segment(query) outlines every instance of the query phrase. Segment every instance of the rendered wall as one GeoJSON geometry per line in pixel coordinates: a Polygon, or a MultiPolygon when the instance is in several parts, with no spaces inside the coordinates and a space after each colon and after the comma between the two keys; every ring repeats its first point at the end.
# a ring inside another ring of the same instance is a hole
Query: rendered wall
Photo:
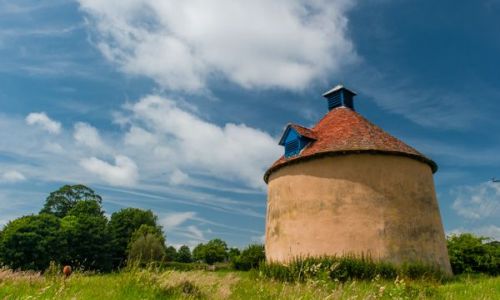
{"type": "Polygon", "coordinates": [[[407,261],[418,261],[438,265],[446,272],[451,273],[444,233],[435,192],[431,168],[426,164],[406,157],[371,154],[353,154],[320,158],[283,167],[270,175],[268,186],[268,201],[266,221],[266,254],[268,261],[286,262],[292,258],[300,256],[359,254],[363,253],[398,264],[407,261]]]}

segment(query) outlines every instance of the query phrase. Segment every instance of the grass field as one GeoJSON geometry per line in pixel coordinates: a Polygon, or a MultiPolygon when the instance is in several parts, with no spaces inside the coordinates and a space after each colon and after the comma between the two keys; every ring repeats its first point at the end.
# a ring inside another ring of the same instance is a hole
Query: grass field
{"type": "Polygon", "coordinates": [[[257,272],[211,271],[167,271],[137,270],[108,274],[82,274],[76,273],[66,280],[59,276],[43,276],[37,273],[23,272],[14,272],[7,270],[0,270],[0,299],[500,299],[500,277],[476,276],[472,277],[464,276],[457,277],[445,283],[422,281],[407,281],[403,280],[387,281],[377,279],[370,281],[349,281],[345,283],[318,280],[301,283],[283,283],[261,278],[257,272]]]}

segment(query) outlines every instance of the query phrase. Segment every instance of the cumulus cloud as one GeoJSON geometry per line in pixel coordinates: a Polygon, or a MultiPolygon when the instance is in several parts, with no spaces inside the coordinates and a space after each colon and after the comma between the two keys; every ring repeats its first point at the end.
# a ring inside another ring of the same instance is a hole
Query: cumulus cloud
{"type": "Polygon", "coordinates": [[[281,153],[281,149],[270,135],[260,130],[241,124],[234,124],[230,123],[220,126],[203,120],[199,117],[178,107],[174,101],[158,96],[147,96],[136,103],[127,107],[130,114],[128,122],[132,124],[141,124],[145,127],[140,130],[141,134],[137,135],[137,126],[133,125],[126,137],[127,144],[144,145],[143,150],[153,155],[150,159],[155,159],[155,166],[160,161],[166,162],[173,171],[170,179],[175,183],[180,183],[187,178],[180,170],[187,170],[201,172],[229,180],[237,179],[252,187],[263,187],[262,175],[265,170],[281,153]],[[151,142],[152,143],[144,143],[143,138],[151,142]]]}
{"type": "Polygon", "coordinates": [[[83,159],[80,161],[80,165],[86,170],[96,175],[109,184],[119,186],[132,186],[137,182],[138,176],[138,168],[134,161],[126,156],[120,155],[115,156],[115,163],[114,165],[94,157],[83,159]]]}
{"type": "Polygon", "coordinates": [[[98,130],[94,127],[87,123],[79,122],[74,125],[74,130],[73,137],[77,143],[88,147],[94,149],[100,149],[104,148],[104,144],[99,134],[98,130]]]}
{"type": "Polygon", "coordinates": [[[353,1],[301,0],[292,1],[286,0],[266,1],[222,0],[206,1],[202,0],[166,1],[145,0],[123,1],[107,0],[79,0],[81,9],[88,15],[97,46],[106,58],[115,63],[126,73],[149,76],[165,88],[193,91],[204,89],[209,79],[221,76],[243,87],[301,89],[308,85],[312,80],[323,77],[326,72],[336,72],[344,65],[356,61],[357,57],[352,43],[347,36],[347,19],[344,14],[352,7],[353,1]]]}
{"type": "Polygon", "coordinates": [[[59,134],[61,130],[61,125],[60,123],[49,118],[45,112],[38,112],[36,113],[30,113],[25,119],[26,123],[29,125],[34,125],[39,126],[50,133],[55,134],[59,134]]]}
{"type": "Polygon", "coordinates": [[[455,197],[452,207],[459,215],[471,219],[479,219],[489,217],[496,217],[500,216],[500,186],[492,182],[487,182],[474,186],[465,186],[457,188],[452,191],[455,197]]]}
{"type": "Polygon", "coordinates": [[[26,178],[21,172],[14,170],[10,170],[12,171],[9,171],[2,173],[0,177],[0,181],[2,181],[12,183],[18,182],[26,180],[26,178]]]}

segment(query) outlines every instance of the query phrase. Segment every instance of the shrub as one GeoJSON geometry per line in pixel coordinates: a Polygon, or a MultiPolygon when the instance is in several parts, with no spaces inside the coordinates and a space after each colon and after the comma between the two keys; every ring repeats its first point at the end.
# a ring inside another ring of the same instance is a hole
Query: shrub
{"type": "Polygon", "coordinates": [[[164,261],[166,250],[164,243],[164,238],[161,236],[156,227],[151,226],[147,225],[142,225],[135,233],[134,231],[133,237],[129,245],[129,259],[128,257],[130,263],[137,263],[142,266],[152,263],[164,261]]]}
{"type": "Polygon", "coordinates": [[[205,270],[208,268],[208,264],[204,263],[194,262],[190,263],[172,262],[170,261],[163,264],[164,268],[180,271],[186,271],[201,270],[205,270]]]}
{"type": "Polygon", "coordinates": [[[195,247],[192,254],[194,260],[197,261],[205,262],[209,264],[213,264],[217,262],[222,262],[227,260],[227,250],[228,250],[226,242],[219,239],[214,239],[204,244],[200,244],[195,247]]]}
{"type": "Polygon", "coordinates": [[[232,262],[233,267],[238,270],[244,270],[246,271],[254,268],[258,268],[261,262],[265,261],[265,253],[264,246],[260,244],[254,244],[250,245],[242,251],[240,255],[234,256],[232,262]]]}
{"type": "Polygon", "coordinates": [[[447,240],[448,250],[452,269],[454,274],[469,273],[484,273],[492,275],[500,275],[500,246],[498,242],[493,242],[485,243],[490,239],[488,238],[475,236],[469,233],[464,233],[459,235],[451,235],[447,240]]]}
{"type": "Polygon", "coordinates": [[[259,268],[259,272],[261,276],[287,282],[293,282],[297,281],[301,282],[313,279],[331,280],[344,282],[350,280],[371,280],[378,277],[386,279],[404,278],[417,279],[430,279],[441,280],[445,277],[441,271],[431,266],[425,265],[418,263],[409,263],[399,267],[387,262],[375,261],[368,257],[345,256],[341,257],[298,258],[293,260],[286,265],[275,263],[262,263],[259,268]]]}
{"type": "Polygon", "coordinates": [[[192,262],[192,255],[190,250],[188,246],[184,245],[183,246],[182,245],[177,253],[176,261],[180,262],[188,263],[192,262]]]}

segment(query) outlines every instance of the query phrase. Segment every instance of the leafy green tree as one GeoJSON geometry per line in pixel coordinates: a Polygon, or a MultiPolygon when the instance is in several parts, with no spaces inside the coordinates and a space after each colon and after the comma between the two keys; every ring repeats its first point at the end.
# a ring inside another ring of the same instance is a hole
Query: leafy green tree
{"type": "Polygon", "coordinates": [[[241,254],[240,250],[237,248],[230,248],[228,251],[228,257],[229,261],[232,261],[241,254]]]}
{"type": "Polygon", "coordinates": [[[184,245],[182,246],[181,246],[177,254],[177,261],[179,262],[188,263],[192,262],[192,255],[190,250],[188,246],[184,245]]]}
{"type": "Polygon", "coordinates": [[[258,268],[261,262],[265,260],[265,253],[264,246],[260,244],[253,244],[244,249],[239,256],[236,256],[232,262],[235,269],[242,270],[249,270],[253,268],[258,268]]]}
{"type": "Polygon", "coordinates": [[[227,258],[227,254],[228,248],[226,242],[220,239],[213,239],[205,244],[199,243],[193,250],[193,257],[195,261],[203,261],[209,264],[212,264],[216,262],[224,262],[227,258]]]}
{"type": "Polygon", "coordinates": [[[2,231],[0,242],[0,260],[7,266],[13,269],[29,270],[27,269],[43,271],[49,266],[50,261],[54,261],[59,262],[61,248],[60,231],[60,219],[50,214],[41,214],[39,215],[31,215],[22,217],[9,222],[7,224],[2,231]]]}
{"type": "Polygon", "coordinates": [[[149,210],[144,210],[136,208],[126,208],[112,214],[111,219],[108,226],[112,241],[112,258],[114,267],[118,267],[123,265],[128,255],[127,248],[131,240],[133,233],[141,227],[141,225],[148,225],[157,228],[161,233],[161,227],[157,223],[157,217],[149,210]]]}
{"type": "Polygon", "coordinates": [[[164,258],[168,261],[177,261],[177,252],[176,248],[172,246],[168,246],[166,249],[166,258],[164,258]]]}
{"type": "Polygon", "coordinates": [[[447,242],[448,250],[450,261],[454,274],[467,273],[485,273],[493,275],[497,275],[500,274],[500,248],[496,242],[484,243],[489,240],[489,238],[479,237],[469,233],[463,233],[463,234],[449,236],[447,242]]]}
{"type": "Polygon", "coordinates": [[[69,264],[74,267],[86,270],[94,270],[107,271],[111,269],[111,254],[110,256],[111,242],[110,235],[107,226],[108,221],[103,212],[99,203],[94,200],[83,200],[77,202],[74,206],[61,221],[61,237],[64,242],[64,253],[61,258],[64,264],[69,264]]]}
{"type": "Polygon", "coordinates": [[[216,262],[221,262],[226,260],[227,258],[227,252],[228,248],[226,242],[220,239],[213,239],[208,242],[205,246],[204,252],[205,258],[205,262],[209,264],[212,264],[216,262]]]}
{"type": "Polygon", "coordinates": [[[203,243],[199,243],[193,250],[192,255],[194,261],[199,262],[205,261],[205,246],[203,243]]]}
{"type": "Polygon", "coordinates": [[[154,262],[160,262],[164,260],[166,253],[165,241],[161,232],[155,227],[143,224],[140,228],[133,233],[131,241],[128,247],[128,261],[133,263],[137,262],[141,265],[145,265],[154,262]]]}
{"type": "Polygon", "coordinates": [[[91,200],[95,201],[100,204],[102,203],[102,198],[91,189],[83,185],[65,185],[58,190],[49,194],[47,198],[43,208],[39,213],[46,213],[53,214],[61,218],[65,216],[68,212],[78,201],[85,200],[91,200]]]}

